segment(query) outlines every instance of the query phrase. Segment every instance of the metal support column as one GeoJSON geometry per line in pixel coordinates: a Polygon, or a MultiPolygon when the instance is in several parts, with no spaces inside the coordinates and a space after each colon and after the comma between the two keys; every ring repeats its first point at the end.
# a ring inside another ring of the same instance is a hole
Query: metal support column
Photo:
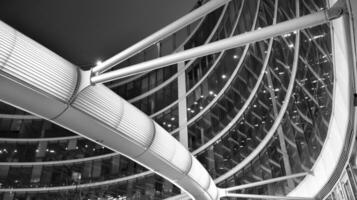
{"type": "MultiPolygon", "coordinates": [[[[332,8],[307,15],[266,27],[250,32],[244,33],[230,38],[224,39],[194,48],[177,53],[144,62],[99,75],[93,74],[90,80],[92,84],[102,83],[137,74],[153,70],[174,64],[195,58],[200,57],[233,48],[245,45],[254,42],[259,41],[280,35],[294,31],[322,24],[337,18],[343,14],[343,8],[337,7],[332,7],[332,8]]],[[[115,60],[110,62],[115,62],[115,60]]]]}
{"type": "MultiPolygon", "coordinates": [[[[187,111],[186,92],[186,80],[185,73],[183,73],[178,76],[177,84],[178,82],[178,100],[179,98],[178,105],[178,122],[179,127],[183,127],[184,128],[180,128],[179,135],[179,140],[183,146],[185,146],[187,150],[188,148],[188,130],[186,125],[187,123],[187,111]]],[[[177,64],[177,71],[179,71],[185,67],[185,62],[181,62],[177,64]]]]}

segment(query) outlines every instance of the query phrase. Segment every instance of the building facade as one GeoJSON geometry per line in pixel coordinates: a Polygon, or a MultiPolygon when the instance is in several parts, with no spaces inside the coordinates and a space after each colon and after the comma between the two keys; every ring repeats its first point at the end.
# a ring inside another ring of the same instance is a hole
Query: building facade
{"type": "MultiPolygon", "coordinates": [[[[336,161],[337,165],[327,183],[315,190],[315,197],[321,199],[356,199],[357,189],[354,155],[352,151],[355,138],[354,127],[354,117],[352,111],[345,123],[347,128],[333,129],[333,122],[338,122],[336,99],[343,96],[339,90],[341,77],[345,76],[353,95],[354,69],[346,73],[341,69],[338,51],[339,46],[338,25],[329,22],[324,24],[283,34],[235,48],[177,63],[167,67],[105,83],[109,88],[148,115],[185,146],[202,163],[219,188],[226,188],[283,177],[292,177],[281,181],[238,189],[241,194],[251,194],[285,196],[295,193],[299,196],[320,162],[326,157],[325,151],[333,139],[339,139],[345,148],[336,161]],[[334,138],[333,133],[343,135],[339,138],[334,138]]],[[[6,200],[65,199],[171,199],[186,198],[184,192],[169,181],[122,155],[46,120],[3,103],[0,108],[0,199],[6,200]]],[[[231,0],[203,17],[127,59],[112,69],[122,68],[256,30],[329,8],[335,2],[323,0],[231,0]]],[[[346,8],[351,9],[350,1],[346,1],[346,8]]],[[[206,3],[199,1],[196,8],[206,3]]],[[[230,196],[221,199],[236,199],[230,196]]],[[[351,20],[346,16],[345,21],[351,20]]]]}

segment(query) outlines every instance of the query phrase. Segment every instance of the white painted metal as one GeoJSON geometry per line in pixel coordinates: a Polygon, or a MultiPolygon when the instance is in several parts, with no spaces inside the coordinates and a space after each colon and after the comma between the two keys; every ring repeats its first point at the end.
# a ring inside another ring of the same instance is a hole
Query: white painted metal
{"type": "Polygon", "coordinates": [[[58,141],[68,140],[77,139],[81,139],[81,136],[75,135],[76,136],[71,136],[57,137],[39,138],[0,138],[0,141],[8,143],[31,143],[46,142],[44,141],[48,142],[53,141],[51,142],[58,141]]]}
{"type": "Polygon", "coordinates": [[[3,49],[2,40],[0,40],[0,55],[2,59],[0,70],[0,100],[33,114],[40,116],[111,149],[117,151],[161,175],[186,191],[195,199],[216,200],[218,191],[211,177],[203,171],[203,176],[208,176],[210,184],[208,188],[204,185],[200,185],[200,181],[188,175],[192,169],[192,163],[195,158],[177,141],[162,128],[151,120],[148,116],[124,100],[102,84],[98,84],[94,86],[89,85],[89,72],[83,72],[75,66],[8,26],[0,21],[0,38],[15,42],[12,49],[7,47],[3,49]]]}
{"type": "MultiPolygon", "coordinates": [[[[339,160],[344,153],[346,153],[345,141],[352,130],[351,129],[351,116],[356,116],[356,110],[353,105],[353,95],[356,91],[353,85],[356,81],[354,75],[355,65],[356,61],[353,55],[353,42],[350,36],[351,31],[347,25],[349,22],[348,15],[333,21],[331,24],[333,26],[332,31],[333,56],[334,76],[333,101],[331,117],[329,123],[329,127],[324,145],[312,169],[313,174],[309,175],[292,191],[287,196],[294,196],[296,195],[308,197],[313,197],[328,183],[337,167],[339,160]]],[[[335,0],[330,0],[331,5],[337,1],[335,0]]]]}
{"type": "Polygon", "coordinates": [[[34,120],[39,119],[43,119],[37,116],[26,114],[0,114],[0,118],[3,119],[30,119],[34,120]]]}
{"type": "Polygon", "coordinates": [[[35,166],[50,166],[67,165],[71,165],[77,163],[81,163],[85,162],[92,161],[96,160],[109,158],[113,156],[118,155],[118,153],[109,153],[111,154],[107,154],[96,156],[84,158],[74,159],[66,160],[46,161],[25,162],[0,162],[0,166],[22,167],[35,166]]]}
{"type": "Polygon", "coordinates": [[[245,189],[248,188],[264,185],[268,184],[282,181],[291,179],[305,176],[309,174],[310,173],[304,172],[302,173],[292,174],[290,175],[274,178],[269,179],[257,182],[254,182],[242,185],[234,186],[229,188],[225,188],[225,190],[227,193],[232,191],[245,189]]]}
{"type": "Polygon", "coordinates": [[[205,45],[180,52],[134,65],[106,73],[91,77],[91,83],[95,84],[98,83],[102,83],[149,71],[171,65],[176,63],[211,54],[225,50],[245,45],[254,42],[259,41],[294,31],[314,26],[328,22],[330,19],[329,13],[336,13],[340,14],[340,8],[332,8],[328,10],[321,11],[301,17],[279,23],[278,24],[266,27],[250,32],[242,34],[205,45]]]}
{"type": "Polygon", "coordinates": [[[275,200],[279,199],[284,200],[314,200],[314,198],[299,197],[295,197],[279,196],[264,195],[246,194],[240,194],[228,193],[224,196],[227,197],[234,197],[241,198],[258,199],[271,199],[275,200]]]}
{"type": "Polygon", "coordinates": [[[111,68],[123,61],[127,58],[132,56],[148,47],[153,44],[159,41],[177,31],[191,23],[206,15],[216,9],[225,4],[231,0],[212,0],[177,20],[144,39],[116,55],[103,62],[97,66],[92,69],[92,73],[97,73],[102,72],[111,68]]]}
{"type": "Polygon", "coordinates": [[[76,185],[58,186],[50,187],[41,187],[35,188],[37,187],[27,188],[0,188],[0,193],[4,192],[17,193],[28,193],[49,192],[55,192],[71,190],[82,189],[86,189],[94,187],[110,185],[122,183],[125,184],[125,182],[130,181],[128,180],[139,179],[144,178],[152,173],[151,171],[146,171],[148,172],[144,172],[124,177],[111,180],[102,181],[91,183],[82,184],[76,185]]]}

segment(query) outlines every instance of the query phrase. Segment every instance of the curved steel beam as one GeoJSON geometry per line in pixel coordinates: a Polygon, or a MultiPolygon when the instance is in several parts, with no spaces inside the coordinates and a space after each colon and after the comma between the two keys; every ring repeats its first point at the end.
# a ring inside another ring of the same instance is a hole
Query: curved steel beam
{"type": "Polygon", "coordinates": [[[142,112],[127,102],[103,85],[89,86],[89,79],[90,73],[82,71],[77,67],[25,36],[0,21],[0,100],[7,103],[49,120],[59,125],[124,155],[163,176],[187,192],[195,199],[214,200],[218,199],[218,188],[203,166],[174,138],[142,112]]]}
{"type": "Polygon", "coordinates": [[[107,154],[96,156],[89,157],[77,159],[64,160],[48,161],[27,162],[0,162],[0,166],[4,166],[21,167],[39,166],[51,166],[66,165],[70,165],[72,164],[85,162],[97,160],[101,159],[105,159],[113,156],[120,155],[117,153],[111,153],[107,154]]]}
{"type": "Polygon", "coordinates": [[[71,136],[57,137],[39,138],[0,138],[1,143],[2,142],[11,143],[33,143],[42,142],[61,141],[65,140],[80,139],[84,138],[78,135],[74,135],[76,136],[71,136]]]}
{"type": "Polygon", "coordinates": [[[43,119],[37,116],[26,114],[0,114],[0,118],[3,119],[43,119]]]}
{"type": "Polygon", "coordinates": [[[153,173],[150,171],[146,171],[148,172],[143,172],[141,173],[128,176],[111,180],[101,181],[92,183],[88,183],[75,185],[60,186],[48,187],[44,187],[24,188],[0,188],[0,193],[3,192],[7,192],[26,193],[38,193],[51,192],[55,192],[71,190],[84,189],[103,186],[116,184],[129,181],[128,180],[145,178],[145,176],[150,175],[153,173]]]}

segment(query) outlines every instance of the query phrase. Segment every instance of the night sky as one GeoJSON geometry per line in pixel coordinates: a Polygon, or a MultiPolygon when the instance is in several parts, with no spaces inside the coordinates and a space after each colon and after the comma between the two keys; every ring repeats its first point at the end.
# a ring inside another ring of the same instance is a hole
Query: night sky
{"type": "Polygon", "coordinates": [[[88,68],[95,64],[98,59],[103,60],[110,57],[166,25],[182,16],[191,10],[196,0],[0,0],[0,19],[68,60],[84,68],[88,68]]]}

